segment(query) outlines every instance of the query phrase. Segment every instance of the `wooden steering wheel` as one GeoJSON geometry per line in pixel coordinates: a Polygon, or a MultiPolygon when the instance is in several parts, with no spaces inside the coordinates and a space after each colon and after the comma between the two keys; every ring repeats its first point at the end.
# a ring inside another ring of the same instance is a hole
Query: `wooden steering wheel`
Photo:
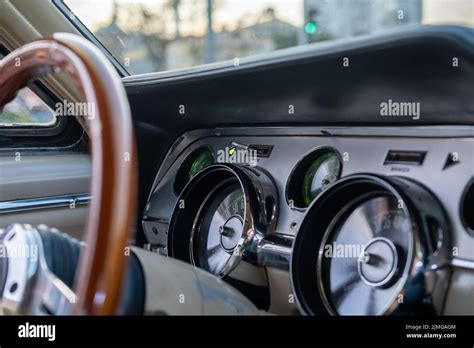
{"type": "Polygon", "coordinates": [[[94,106],[95,114],[88,121],[92,160],[92,171],[91,190],[92,198],[85,237],[86,245],[81,255],[75,283],[76,302],[72,310],[73,314],[112,315],[116,313],[120,295],[125,264],[125,248],[134,222],[136,203],[137,173],[134,137],[130,111],[126,94],[119,76],[111,64],[99,49],[85,39],[71,34],[54,34],[52,38],[32,42],[12,52],[0,62],[0,107],[12,100],[18,91],[33,80],[53,72],[65,71],[72,77],[82,94],[84,101],[94,106]]]}

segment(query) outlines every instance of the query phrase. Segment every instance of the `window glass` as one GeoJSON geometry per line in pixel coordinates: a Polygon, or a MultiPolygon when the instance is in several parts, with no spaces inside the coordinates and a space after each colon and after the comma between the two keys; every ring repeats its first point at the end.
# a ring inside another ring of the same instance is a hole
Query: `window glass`
{"type": "Polygon", "coordinates": [[[23,88],[18,93],[15,99],[4,106],[0,113],[0,127],[36,126],[49,127],[53,126],[56,122],[56,116],[54,111],[40,98],[29,88],[23,88]]]}
{"type": "Polygon", "coordinates": [[[192,67],[203,64],[261,54],[289,47],[330,40],[338,40],[361,35],[371,35],[383,30],[417,24],[452,24],[474,27],[474,0],[135,0],[63,0],[72,12],[65,14],[74,19],[78,18],[131,74],[135,74],[192,67]]]}

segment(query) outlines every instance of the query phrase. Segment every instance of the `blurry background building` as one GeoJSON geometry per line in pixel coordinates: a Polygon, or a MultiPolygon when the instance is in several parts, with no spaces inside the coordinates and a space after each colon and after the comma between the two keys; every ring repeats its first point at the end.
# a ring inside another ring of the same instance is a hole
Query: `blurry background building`
{"type": "Polygon", "coordinates": [[[350,1],[346,0],[304,0],[304,10],[306,21],[314,21],[317,25],[320,34],[332,39],[339,39],[362,35],[366,35],[386,29],[409,24],[417,24],[421,23],[422,17],[422,0],[354,0],[350,1]]]}
{"type": "Polygon", "coordinates": [[[135,74],[191,67],[212,62],[229,60],[319,41],[343,39],[363,35],[369,35],[385,30],[412,24],[459,24],[474,27],[474,0],[195,0],[100,0],[100,6],[109,16],[95,16],[87,6],[99,6],[96,0],[64,0],[129,72],[135,74]]]}
{"type": "MultiPolygon", "coordinates": [[[[452,24],[474,27],[474,0],[63,0],[73,12],[125,68],[132,74],[137,74],[186,68],[219,61],[229,61],[231,65],[234,59],[265,53],[285,48],[321,41],[345,39],[362,35],[371,35],[384,30],[415,24],[452,24]]],[[[33,100],[31,94],[25,92],[9,105],[0,116],[0,125],[19,123],[51,124],[55,119],[51,111],[33,100]]]]}

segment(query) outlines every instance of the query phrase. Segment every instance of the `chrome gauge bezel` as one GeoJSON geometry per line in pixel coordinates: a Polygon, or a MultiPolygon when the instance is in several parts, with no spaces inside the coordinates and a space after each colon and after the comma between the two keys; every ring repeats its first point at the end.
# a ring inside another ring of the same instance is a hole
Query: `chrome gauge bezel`
{"type": "Polygon", "coordinates": [[[229,259],[225,266],[217,275],[222,278],[228,275],[237,267],[241,260],[257,265],[257,246],[267,233],[275,228],[278,214],[278,198],[275,186],[270,176],[261,169],[255,167],[241,166],[223,163],[212,165],[198,173],[185,187],[179,196],[170,223],[168,235],[168,255],[198,266],[198,257],[194,252],[194,246],[195,238],[205,204],[216,190],[233,183],[237,183],[243,194],[244,203],[243,226],[242,233],[236,247],[232,251],[229,259]]]}
{"type": "MultiPolygon", "coordinates": [[[[399,285],[399,295],[403,295],[409,291],[412,283],[417,276],[425,277],[431,270],[445,270],[450,258],[448,253],[450,244],[449,235],[449,224],[444,211],[434,196],[425,188],[409,179],[398,177],[384,177],[362,174],[344,177],[319,194],[310,206],[294,242],[290,266],[291,283],[297,304],[303,313],[313,315],[339,315],[332,306],[323,281],[321,269],[321,257],[322,249],[335,229],[338,222],[357,208],[360,204],[361,197],[365,195],[372,196],[388,195],[403,203],[400,208],[409,220],[410,224],[410,251],[406,258],[406,263],[402,270],[397,271],[397,281],[394,287],[399,285]],[[428,225],[428,220],[434,216],[438,218],[437,229],[440,234],[435,246],[430,245],[430,236],[431,230],[428,225]]],[[[394,298],[377,315],[384,315],[409,311],[414,307],[406,303],[399,304],[398,298],[394,298]]],[[[433,289],[443,285],[436,283],[424,282],[426,294],[430,296],[436,293],[433,289]]],[[[444,299],[432,299],[433,310],[439,311],[444,299]]]]}
{"type": "Polygon", "coordinates": [[[320,146],[308,152],[302,157],[296,163],[287,179],[285,190],[285,196],[287,204],[294,210],[305,211],[311,203],[307,205],[304,201],[303,194],[303,186],[305,175],[314,163],[315,161],[328,154],[332,154],[338,158],[339,164],[339,171],[336,176],[335,181],[339,180],[341,178],[343,170],[343,160],[341,155],[335,148],[328,146],[320,146]]]}

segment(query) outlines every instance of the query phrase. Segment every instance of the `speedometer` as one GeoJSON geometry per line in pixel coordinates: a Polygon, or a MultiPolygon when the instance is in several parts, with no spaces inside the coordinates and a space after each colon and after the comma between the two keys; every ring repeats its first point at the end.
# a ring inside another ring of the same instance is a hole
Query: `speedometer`
{"type": "Polygon", "coordinates": [[[402,283],[393,287],[399,278],[399,274],[406,266],[407,257],[410,253],[411,244],[411,224],[409,216],[404,210],[398,208],[399,204],[395,197],[386,195],[378,195],[354,204],[348,210],[347,217],[335,222],[334,231],[329,233],[328,238],[320,247],[320,266],[318,270],[318,277],[324,285],[322,289],[325,293],[324,298],[330,308],[339,315],[355,315],[359,314],[374,315],[386,312],[392,298],[396,298],[401,289],[402,283]],[[336,248],[345,249],[342,252],[336,248]]]}
{"type": "Polygon", "coordinates": [[[431,271],[448,262],[450,247],[449,224],[441,204],[429,191],[415,181],[400,177],[380,177],[371,175],[359,174],[345,177],[322,192],[310,206],[294,241],[291,265],[291,281],[298,305],[306,314],[355,315],[381,315],[395,313],[402,314],[415,313],[440,312],[443,306],[443,275],[435,280],[431,271]]]}

